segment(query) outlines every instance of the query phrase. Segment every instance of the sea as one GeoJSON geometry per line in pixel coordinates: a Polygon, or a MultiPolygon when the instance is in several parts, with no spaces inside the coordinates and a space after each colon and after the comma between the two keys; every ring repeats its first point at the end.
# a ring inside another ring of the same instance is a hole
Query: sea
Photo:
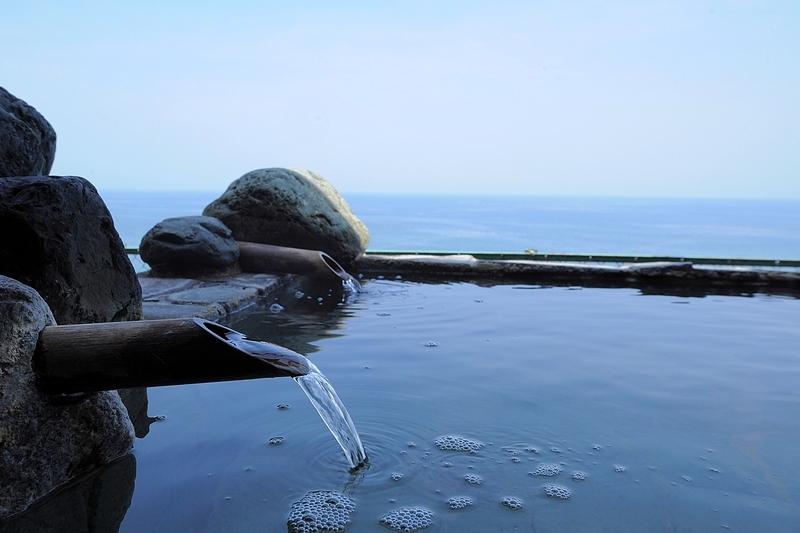
{"type": "MultiPolygon", "coordinates": [[[[370,232],[369,251],[523,252],[531,249],[541,253],[644,255],[781,259],[800,259],[800,200],[694,199],[515,196],[401,195],[345,194],[354,213],[364,221],[370,232]]],[[[116,227],[127,247],[138,247],[143,235],[157,222],[169,217],[201,214],[204,207],[222,193],[209,191],[181,192],[100,190],[113,216],[116,227]]]]}

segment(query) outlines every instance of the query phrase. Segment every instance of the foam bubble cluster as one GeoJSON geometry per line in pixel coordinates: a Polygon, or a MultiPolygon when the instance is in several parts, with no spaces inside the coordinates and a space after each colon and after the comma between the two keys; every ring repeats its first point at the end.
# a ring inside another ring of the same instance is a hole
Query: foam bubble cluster
{"type": "Polygon", "coordinates": [[[394,510],[379,519],[379,523],[393,530],[404,533],[411,533],[429,527],[433,522],[433,512],[428,509],[423,507],[416,506],[414,507],[405,507],[394,510]]]}
{"type": "Polygon", "coordinates": [[[615,472],[620,473],[624,472],[627,470],[626,466],[619,464],[615,464],[614,466],[615,472]]]}
{"type": "Polygon", "coordinates": [[[424,345],[425,347],[432,348],[438,347],[438,343],[434,341],[428,341],[424,343],[424,345]]]}
{"type": "Polygon", "coordinates": [[[290,513],[287,522],[289,532],[298,533],[339,532],[344,530],[351,520],[351,515],[355,509],[355,503],[338,491],[310,491],[300,500],[292,504],[290,513]]]}
{"type": "Polygon", "coordinates": [[[440,450],[447,451],[461,451],[474,452],[480,449],[485,445],[481,442],[454,435],[445,435],[435,439],[434,443],[440,450]]]}
{"type": "Polygon", "coordinates": [[[570,498],[572,494],[570,490],[563,486],[555,484],[547,484],[543,488],[545,495],[551,498],[563,499],[565,500],[570,498]]]}
{"type": "Polygon", "coordinates": [[[273,436],[275,437],[270,437],[268,440],[268,444],[272,446],[277,446],[283,444],[284,440],[284,436],[273,436]]]}
{"type": "Polygon", "coordinates": [[[502,497],[501,504],[506,507],[513,510],[521,509],[523,506],[522,500],[516,497],[510,496],[502,497]]]}
{"type": "Polygon", "coordinates": [[[402,473],[394,472],[391,475],[391,479],[395,481],[398,481],[403,478],[403,474],[402,473]]]}
{"type": "Polygon", "coordinates": [[[472,498],[464,496],[456,496],[448,499],[448,504],[451,509],[457,510],[466,508],[472,506],[473,502],[472,498]]]}
{"type": "Polygon", "coordinates": [[[562,467],[558,464],[554,463],[541,463],[532,473],[531,471],[529,475],[538,476],[552,477],[558,475],[562,471],[562,467]]]}
{"type": "Polygon", "coordinates": [[[581,481],[586,479],[587,478],[587,474],[585,472],[581,471],[576,471],[572,473],[572,479],[577,481],[581,481]]]}
{"type": "Polygon", "coordinates": [[[465,474],[464,479],[467,483],[471,484],[478,485],[482,484],[483,480],[481,477],[475,474],[465,474]]]}

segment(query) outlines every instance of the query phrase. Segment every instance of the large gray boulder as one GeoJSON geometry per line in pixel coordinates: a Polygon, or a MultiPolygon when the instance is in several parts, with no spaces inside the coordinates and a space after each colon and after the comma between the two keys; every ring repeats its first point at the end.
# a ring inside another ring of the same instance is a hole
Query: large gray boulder
{"type": "Polygon", "coordinates": [[[126,254],[108,209],[91,183],[80,177],[35,176],[0,178],[0,226],[2,233],[0,240],[0,272],[35,288],[48,303],[57,321],[62,324],[135,320],[141,318],[141,290],[134,270],[126,254]]]}
{"type": "Polygon", "coordinates": [[[56,134],[52,127],[38,111],[0,86],[0,177],[13,176],[45,175],[49,173],[54,160],[56,145],[56,134]]]}
{"type": "Polygon", "coordinates": [[[239,248],[230,230],[218,219],[206,216],[188,216],[164,219],[145,234],[138,249],[143,260],[151,266],[154,274],[160,275],[193,277],[228,272],[236,265],[239,257],[239,248]]]}
{"type": "Polygon", "coordinates": [[[301,248],[322,250],[341,262],[348,264],[365,251],[369,238],[368,229],[352,212],[349,206],[331,184],[322,177],[310,171],[271,168],[252,171],[233,182],[221,196],[205,208],[203,215],[216,217],[228,226],[237,240],[301,248]]]}
{"type": "Polygon", "coordinates": [[[36,500],[70,480],[129,452],[133,444],[133,429],[117,392],[101,392],[76,403],[65,405],[55,405],[36,387],[32,359],[40,331],[46,326],[54,324],[53,316],[44,300],[33,289],[5,276],[0,276],[0,390],[0,510],[0,519],[22,511],[36,500]]]}

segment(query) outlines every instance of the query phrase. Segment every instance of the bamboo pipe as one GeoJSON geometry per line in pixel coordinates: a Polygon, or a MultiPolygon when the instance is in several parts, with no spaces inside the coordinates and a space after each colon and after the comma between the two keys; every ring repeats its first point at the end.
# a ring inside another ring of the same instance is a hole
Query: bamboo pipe
{"type": "Polygon", "coordinates": [[[66,394],[134,387],[143,387],[273,377],[294,377],[306,374],[311,370],[305,357],[278,345],[252,340],[230,328],[199,318],[176,319],[52,326],[45,327],[40,334],[34,357],[34,367],[39,385],[45,392],[66,394]]]}
{"type": "Polygon", "coordinates": [[[308,276],[316,280],[339,283],[351,279],[351,277],[338,262],[325,252],[249,242],[237,241],[240,251],[239,262],[242,270],[248,272],[276,272],[296,274],[308,276]]]}

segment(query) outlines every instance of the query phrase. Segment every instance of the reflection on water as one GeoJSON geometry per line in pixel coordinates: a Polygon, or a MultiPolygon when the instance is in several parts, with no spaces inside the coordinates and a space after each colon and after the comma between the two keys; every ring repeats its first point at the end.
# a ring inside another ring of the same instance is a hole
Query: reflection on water
{"type": "Polygon", "coordinates": [[[24,513],[5,523],[0,523],[0,530],[4,533],[116,533],[130,504],[136,476],[136,461],[133,455],[129,454],[98,469],[40,501],[24,513]]]}
{"type": "Polygon", "coordinates": [[[614,531],[762,531],[795,533],[800,522],[800,468],[795,445],[800,437],[799,299],[755,294],[747,298],[709,293],[646,294],[640,290],[566,287],[482,286],[471,284],[426,285],[385,280],[365,283],[364,291],[351,303],[319,301],[289,292],[228,324],[244,333],[308,353],[323,367],[350,411],[370,456],[369,467],[350,473],[345,459],[291,380],[259,380],[149,389],[151,410],[169,417],[136,444],[136,490],[120,531],[220,532],[284,531],[291,505],[313,490],[339,491],[354,501],[356,508],[348,533],[380,530],[379,520],[402,508],[424,507],[432,512],[432,531],[614,531]],[[440,449],[434,442],[441,436],[456,436],[485,444],[477,449],[440,449]],[[473,504],[452,510],[449,502],[469,499],[473,504]],[[266,443],[274,435],[285,437],[279,447],[266,443]],[[268,311],[273,302],[284,307],[278,313],[268,311]]]}
{"type": "Polygon", "coordinates": [[[160,416],[151,417],[148,413],[148,403],[147,388],[143,387],[123,389],[118,391],[120,397],[127,411],[129,417],[133,425],[135,436],[140,439],[146,437],[150,430],[150,425],[155,422],[162,420],[160,416]]]}

